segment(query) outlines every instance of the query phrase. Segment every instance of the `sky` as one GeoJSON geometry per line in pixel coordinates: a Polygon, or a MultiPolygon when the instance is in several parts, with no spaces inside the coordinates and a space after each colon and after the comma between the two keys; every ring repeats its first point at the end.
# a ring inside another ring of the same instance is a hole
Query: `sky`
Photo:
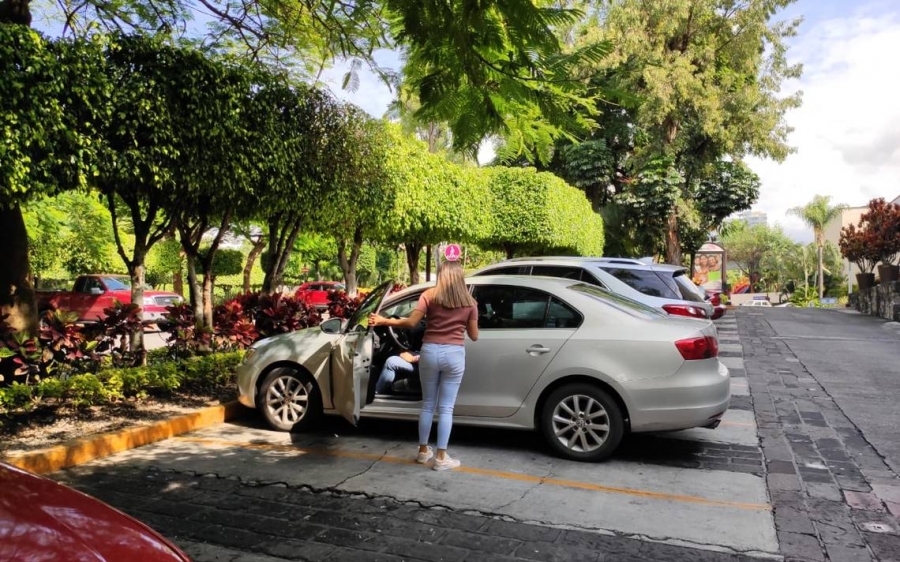
{"type": "MultiPolygon", "coordinates": [[[[747,162],[761,179],[760,197],[753,210],[767,212],[769,224],[780,224],[791,238],[804,242],[812,241],[812,231],[797,218],[786,213],[790,208],[804,205],[818,194],[830,196],[833,203],[864,207],[871,198],[882,197],[891,200],[900,195],[900,0],[798,0],[775,18],[790,19],[801,15],[804,19],[797,36],[789,40],[788,60],[805,65],[802,77],[782,85],[785,93],[803,90],[803,106],[788,113],[786,121],[794,129],[788,142],[796,150],[783,163],[752,158],[747,162]]],[[[360,74],[360,88],[353,93],[340,88],[348,64],[340,64],[325,72],[323,79],[337,97],[358,105],[373,116],[381,117],[396,95],[373,73],[364,69],[360,74]]],[[[397,52],[381,51],[375,56],[381,66],[395,70],[401,70],[397,52]]],[[[478,157],[485,163],[492,155],[488,146],[478,157]]]]}
{"type": "MultiPolygon", "coordinates": [[[[805,65],[802,77],[782,85],[785,93],[803,90],[803,105],[787,114],[786,121],[794,129],[788,143],[797,150],[781,163],[751,157],[747,163],[761,178],[760,198],[752,209],[767,213],[769,224],[780,224],[791,239],[803,242],[812,241],[813,232],[798,219],[786,213],[791,208],[803,205],[819,194],[833,197],[831,202],[863,207],[871,198],[882,197],[891,200],[900,195],[900,0],[800,0],[777,16],[780,20],[803,16],[798,35],[789,41],[789,61],[805,65]]],[[[358,92],[341,91],[342,68],[333,68],[326,78],[336,95],[358,105],[373,115],[381,116],[395,95],[371,73],[364,73],[358,92]]],[[[387,52],[380,56],[381,64],[397,69],[399,64],[395,54],[387,52]]]]}

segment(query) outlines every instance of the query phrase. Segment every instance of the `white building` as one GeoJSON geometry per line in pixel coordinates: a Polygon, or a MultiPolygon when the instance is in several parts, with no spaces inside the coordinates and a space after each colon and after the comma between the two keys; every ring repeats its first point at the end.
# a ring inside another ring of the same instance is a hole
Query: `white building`
{"type": "Polygon", "coordinates": [[[767,214],[764,212],[747,210],[733,215],[733,218],[737,220],[741,220],[746,222],[748,226],[763,225],[767,225],[767,214]]]}

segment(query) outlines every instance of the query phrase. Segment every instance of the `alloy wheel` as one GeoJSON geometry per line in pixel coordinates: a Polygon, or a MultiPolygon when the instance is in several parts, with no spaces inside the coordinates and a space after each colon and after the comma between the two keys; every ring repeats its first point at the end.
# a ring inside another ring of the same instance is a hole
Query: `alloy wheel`
{"type": "Polygon", "coordinates": [[[268,388],[266,396],[266,406],[272,417],[286,424],[294,424],[302,420],[308,411],[310,394],[306,386],[294,376],[284,375],[277,378],[268,388]]]}
{"type": "Polygon", "coordinates": [[[572,451],[580,453],[590,453],[602,447],[609,435],[610,429],[608,413],[601,403],[593,397],[582,394],[573,394],[566,397],[559,402],[554,409],[552,417],[552,429],[556,438],[563,446],[572,451]]]}

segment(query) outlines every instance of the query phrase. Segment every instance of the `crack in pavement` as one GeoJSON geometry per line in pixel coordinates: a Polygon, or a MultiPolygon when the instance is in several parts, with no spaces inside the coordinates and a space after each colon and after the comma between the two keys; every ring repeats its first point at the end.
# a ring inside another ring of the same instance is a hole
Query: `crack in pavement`
{"type": "Polygon", "coordinates": [[[335,484],[332,488],[338,489],[342,486],[348,481],[363,475],[372,469],[376,464],[384,459],[388,454],[391,449],[385,449],[381,456],[377,459],[373,460],[371,464],[366,468],[362,471],[357,474],[352,475],[345,478],[339,482],[335,484]]]}

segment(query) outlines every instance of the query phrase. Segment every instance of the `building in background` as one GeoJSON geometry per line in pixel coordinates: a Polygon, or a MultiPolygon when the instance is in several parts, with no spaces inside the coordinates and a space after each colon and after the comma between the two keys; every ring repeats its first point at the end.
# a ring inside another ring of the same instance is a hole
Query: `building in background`
{"type": "Polygon", "coordinates": [[[759,225],[767,225],[767,215],[765,212],[757,211],[748,211],[750,210],[738,213],[733,216],[733,219],[745,221],[749,227],[759,225]]]}

